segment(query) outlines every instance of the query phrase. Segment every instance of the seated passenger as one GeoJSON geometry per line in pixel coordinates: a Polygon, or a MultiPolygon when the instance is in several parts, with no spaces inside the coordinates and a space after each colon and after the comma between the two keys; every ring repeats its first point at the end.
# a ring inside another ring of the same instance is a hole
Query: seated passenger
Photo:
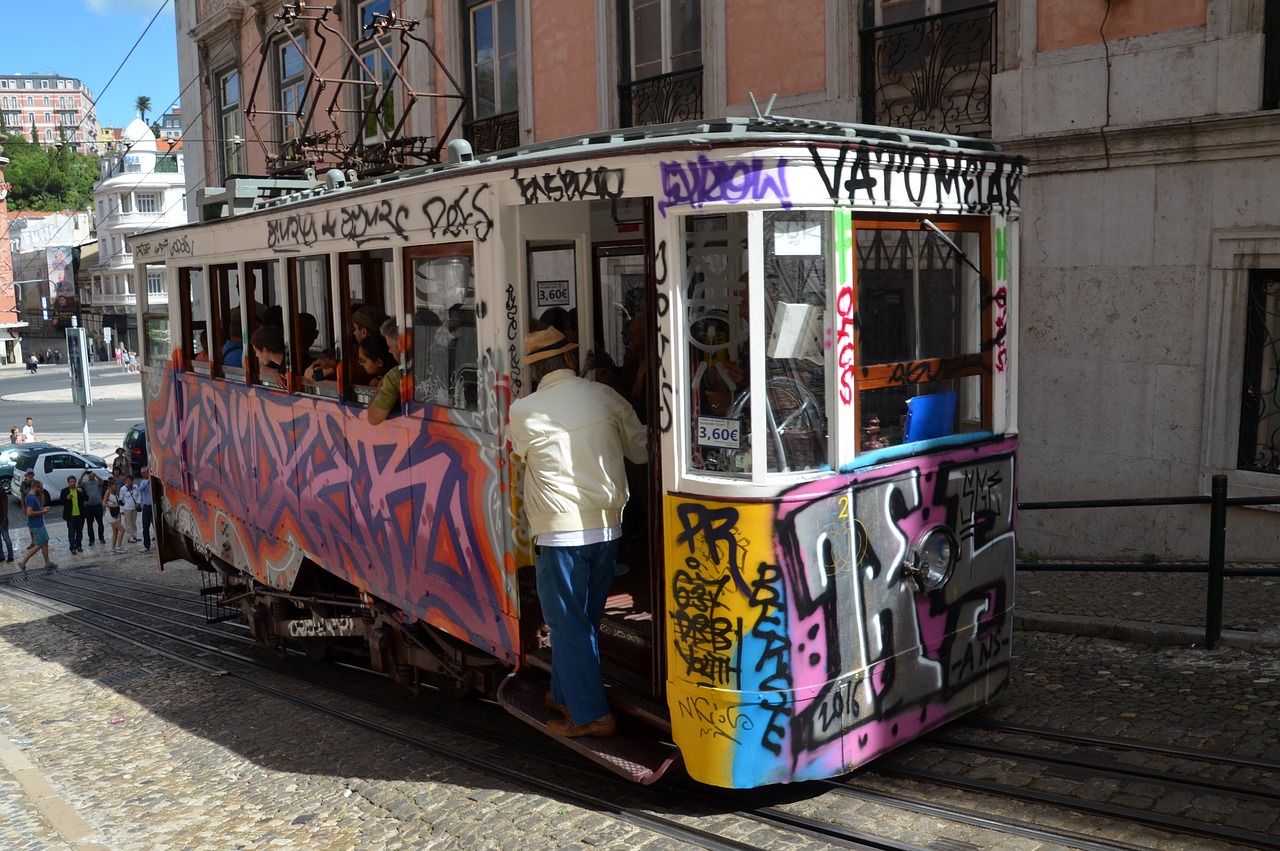
{"type": "Polygon", "coordinates": [[[251,335],[250,344],[259,363],[259,376],[262,382],[271,386],[287,388],[288,384],[284,369],[285,349],[284,335],[280,327],[273,325],[262,325],[251,335]]]}
{"type": "Polygon", "coordinates": [[[229,325],[227,333],[227,338],[221,350],[221,362],[224,367],[243,368],[243,335],[241,321],[241,313],[239,308],[234,308],[229,315],[229,325]]]}
{"type": "Polygon", "coordinates": [[[369,336],[359,343],[357,349],[357,357],[363,369],[372,375],[381,372],[382,377],[371,382],[371,386],[377,386],[378,390],[370,402],[366,412],[366,419],[370,424],[378,425],[398,410],[400,402],[401,371],[396,361],[396,356],[386,344],[387,337],[369,336]]]}

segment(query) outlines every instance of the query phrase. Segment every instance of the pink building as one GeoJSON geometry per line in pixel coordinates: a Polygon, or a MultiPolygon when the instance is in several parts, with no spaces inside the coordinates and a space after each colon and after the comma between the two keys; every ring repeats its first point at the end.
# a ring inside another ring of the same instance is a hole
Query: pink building
{"type": "Polygon", "coordinates": [[[64,140],[79,152],[92,153],[97,151],[99,126],[97,120],[93,93],[79,80],[55,75],[0,74],[0,108],[6,128],[27,136],[42,144],[51,145],[64,140]]]}

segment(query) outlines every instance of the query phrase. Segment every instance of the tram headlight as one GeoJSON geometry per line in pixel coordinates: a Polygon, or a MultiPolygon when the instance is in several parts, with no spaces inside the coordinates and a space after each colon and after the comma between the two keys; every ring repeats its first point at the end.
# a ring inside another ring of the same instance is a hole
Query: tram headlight
{"type": "Polygon", "coordinates": [[[906,572],[913,576],[921,590],[926,592],[936,591],[948,581],[958,561],[959,555],[959,545],[954,534],[948,527],[938,525],[924,530],[915,539],[909,551],[906,566],[906,572]]]}

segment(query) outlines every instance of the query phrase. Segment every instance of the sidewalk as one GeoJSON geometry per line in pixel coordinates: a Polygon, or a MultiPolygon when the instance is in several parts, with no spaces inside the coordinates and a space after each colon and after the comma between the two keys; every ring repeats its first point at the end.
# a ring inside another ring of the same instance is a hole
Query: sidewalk
{"type": "MultiPolygon", "coordinates": [[[[1204,574],[1124,573],[1089,571],[1018,571],[1015,602],[1015,629],[1109,638],[1122,641],[1169,646],[1202,646],[1205,638],[1208,580],[1204,574]]],[[[1221,646],[1250,650],[1280,650],[1280,577],[1228,577],[1224,581],[1221,646]]],[[[1250,565],[1228,565],[1236,569],[1246,569],[1250,565]]],[[[1255,565],[1270,569],[1275,565],[1255,565]]]]}

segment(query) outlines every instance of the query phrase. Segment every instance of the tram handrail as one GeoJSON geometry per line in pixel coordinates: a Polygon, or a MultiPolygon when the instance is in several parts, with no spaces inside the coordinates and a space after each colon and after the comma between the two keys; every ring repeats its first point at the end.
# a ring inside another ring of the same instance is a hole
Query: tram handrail
{"type": "Polygon", "coordinates": [[[1216,650],[1222,640],[1223,580],[1229,576],[1267,577],[1280,576],[1280,568],[1242,569],[1227,567],[1225,562],[1227,506],[1280,505],[1280,497],[1227,497],[1228,478],[1225,474],[1212,477],[1211,494],[1179,497],[1018,502],[1018,511],[1090,508],[1109,508],[1207,504],[1211,505],[1209,537],[1209,557],[1207,562],[1169,563],[1133,563],[1017,562],[1016,570],[1047,571],[1204,573],[1208,576],[1206,609],[1205,647],[1216,650]]]}

